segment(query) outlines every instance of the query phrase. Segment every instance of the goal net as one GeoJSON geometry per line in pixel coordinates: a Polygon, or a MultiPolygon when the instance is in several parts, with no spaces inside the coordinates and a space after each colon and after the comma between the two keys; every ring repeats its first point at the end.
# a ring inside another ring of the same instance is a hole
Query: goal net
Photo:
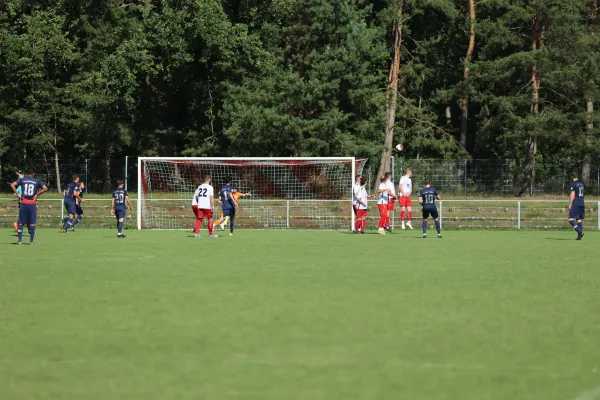
{"type": "Polygon", "coordinates": [[[347,229],[352,226],[353,214],[351,205],[352,187],[355,174],[361,174],[366,161],[349,157],[345,158],[273,158],[267,159],[245,158],[138,158],[138,191],[139,195],[137,219],[138,229],[192,229],[194,221],[191,205],[193,193],[203,181],[205,175],[210,175],[215,192],[215,221],[221,212],[217,193],[227,178],[231,178],[232,184],[239,192],[252,195],[240,199],[236,217],[236,227],[254,229],[347,229]]]}

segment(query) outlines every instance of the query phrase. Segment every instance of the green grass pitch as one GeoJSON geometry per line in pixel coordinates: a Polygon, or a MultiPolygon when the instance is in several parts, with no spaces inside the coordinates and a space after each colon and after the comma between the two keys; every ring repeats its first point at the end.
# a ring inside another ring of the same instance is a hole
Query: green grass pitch
{"type": "Polygon", "coordinates": [[[14,246],[13,231],[0,230],[0,399],[258,399],[379,399],[442,400],[523,399],[570,400],[600,395],[600,234],[589,230],[582,242],[575,241],[573,231],[553,232],[448,231],[443,239],[421,239],[417,229],[384,236],[312,231],[240,231],[233,237],[192,239],[190,232],[128,231],[128,239],[117,241],[114,230],[87,230],[63,235],[54,230],[40,228],[35,246],[14,246]]]}

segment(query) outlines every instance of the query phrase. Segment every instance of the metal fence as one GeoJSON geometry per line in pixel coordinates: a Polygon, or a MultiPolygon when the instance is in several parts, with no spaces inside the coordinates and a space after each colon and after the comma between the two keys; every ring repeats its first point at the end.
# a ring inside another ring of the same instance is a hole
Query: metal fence
{"type": "MultiPolygon", "coordinates": [[[[491,196],[513,196],[520,193],[523,180],[523,171],[522,162],[514,160],[480,160],[406,159],[396,157],[392,158],[393,172],[396,184],[404,173],[406,168],[411,168],[413,172],[413,185],[415,189],[423,187],[426,178],[431,179],[433,186],[445,194],[491,196]]],[[[533,189],[529,194],[536,196],[566,194],[569,190],[572,171],[581,171],[581,162],[567,159],[545,161],[537,163],[533,189]]],[[[591,169],[590,178],[587,183],[586,194],[593,195],[600,195],[600,165],[594,165],[591,169]]],[[[365,173],[373,183],[379,166],[371,163],[365,168],[365,173]]]]}
{"type": "MultiPolygon", "coordinates": [[[[93,193],[102,193],[109,192],[115,188],[117,179],[127,179],[128,190],[137,191],[137,156],[111,159],[107,168],[106,161],[99,159],[59,160],[59,174],[62,190],[70,182],[73,173],[78,173],[86,186],[86,192],[93,193]],[[109,175],[108,181],[104,178],[109,175]]],[[[57,192],[57,176],[56,167],[53,159],[31,159],[23,160],[17,165],[5,163],[0,164],[0,172],[3,183],[0,187],[0,192],[10,192],[9,184],[15,180],[15,171],[20,170],[24,172],[27,168],[33,168],[36,172],[36,177],[46,183],[51,192],[57,192]]]]}
{"type": "MultiPolygon", "coordinates": [[[[438,203],[443,229],[545,230],[571,229],[568,223],[568,202],[559,200],[443,200],[438,203]]],[[[349,201],[345,200],[323,202],[284,200],[276,202],[272,200],[254,200],[240,206],[236,227],[244,229],[331,229],[348,230],[351,224],[349,201]],[[268,226],[258,222],[264,222],[266,217],[269,221],[268,226]]],[[[163,229],[192,229],[194,221],[189,201],[181,199],[160,199],[161,204],[163,229]]],[[[110,199],[88,199],[84,205],[85,217],[79,228],[116,228],[115,218],[110,214],[110,199]]],[[[59,228],[64,214],[63,202],[59,199],[40,199],[38,205],[38,226],[59,228]]],[[[9,227],[16,221],[18,214],[18,206],[14,198],[0,198],[0,227],[9,227]]],[[[585,229],[600,229],[600,221],[598,213],[600,201],[587,202],[585,229]]],[[[368,216],[368,228],[376,229],[379,215],[374,201],[371,201],[368,216]]],[[[128,229],[135,229],[137,213],[135,207],[133,211],[128,212],[127,221],[128,229]]],[[[420,209],[415,203],[413,218],[415,230],[420,229],[421,216],[420,209]]],[[[393,226],[398,227],[398,207],[392,220],[393,226]]]]}
{"type": "MultiPolygon", "coordinates": [[[[486,159],[464,160],[430,159],[406,159],[398,157],[393,159],[395,183],[403,174],[407,166],[413,169],[413,184],[415,188],[422,187],[426,178],[430,178],[437,189],[447,194],[490,196],[513,196],[519,193],[522,186],[523,169],[522,161],[507,159],[486,159]]],[[[72,173],[79,173],[89,193],[99,193],[108,192],[107,188],[114,188],[118,178],[126,178],[129,190],[133,192],[137,191],[137,156],[111,159],[108,169],[103,159],[59,160],[59,174],[63,188],[70,181],[72,173]],[[106,182],[107,170],[110,180],[106,182]]],[[[534,185],[531,194],[535,196],[564,194],[568,192],[571,179],[570,175],[573,170],[581,171],[581,161],[569,159],[540,160],[536,165],[534,185]]],[[[0,187],[0,192],[10,192],[8,183],[15,180],[14,170],[34,167],[39,178],[49,185],[50,191],[56,191],[56,168],[52,159],[36,160],[23,160],[22,165],[8,165],[4,162],[0,167],[4,183],[0,187]]],[[[596,163],[591,169],[590,179],[587,183],[586,194],[600,196],[600,164],[596,163]]],[[[370,182],[374,182],[379,165],[376,160],[370,160],[363,173],[369,177],[370,182]]]]}

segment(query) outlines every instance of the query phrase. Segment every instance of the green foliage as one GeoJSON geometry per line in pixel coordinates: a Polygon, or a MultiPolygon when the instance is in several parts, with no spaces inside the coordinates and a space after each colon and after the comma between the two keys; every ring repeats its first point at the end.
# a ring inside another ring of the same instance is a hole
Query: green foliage
{"type": "Polygon", "coordinates": [[[593,160],[600,155],[600,118],[596,110],[600,105],[600,39],[591,1],[531,0],[490,0],[476,3],[476,42],[468,81],[462,77],[469,36],[468,2],[455,0],[279,0],[275,1],[163,0],[4,0],[0,5],[0,150],[4,170],[56,155],[75,164],[89,158],[101,163],[102,181],[111,181],[110,160],[116,157],[144,155],[237,156],[361,156],[378,159],[383,145],[388,96],[386,92],[393,40],[390,29],[402,7],[402,44],[395,141],[404,143],[407,157],[433,157],[514,158],[517,164],[524,162],[527,137],[537,135],[541,174],[546,161],[556,157],[593,160]],[[459,101],[465,92],[470,98],[467,148],[463,149],[457,142],[460,119],[459,101]],[[531,72],[535,64],[540,74],[540,114],[531,114],[531,72]],[[543,46],[535,53],[531,51],[531,29],[534,18],[543,28],[543,46]],[[595,107],[591,114],[585,112],[589,101],[595,107]]]}

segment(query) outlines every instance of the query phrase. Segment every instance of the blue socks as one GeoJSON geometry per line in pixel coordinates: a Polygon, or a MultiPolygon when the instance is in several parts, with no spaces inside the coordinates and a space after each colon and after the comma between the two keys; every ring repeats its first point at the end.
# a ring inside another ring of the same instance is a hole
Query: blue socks
{"type": "Polygon", "coordinates": [[[235,219],[232,215],[230,218],[229,224],[230,222],[230,233],[233,233],[234,231],[234,219],[235,219]]]}
{"type": "Polygon", "coordinates": [[[22,241],[23,231],[23,224],[19,223],[18,226],[18,241],[20,242],[22,241]]]}
{"type": "Polygon", "coordinates": [[[63,227],[63,231],[66,231],[68,228],[73,226],[73,220],[69,217],[68,216],[65,220],[64,226],[63,227]]]}
{"type": "Polygon", "coordinates": [[[35,225],[31,225],[30,227],[29,225],[29,229],[30,243],[33,243],[34,241],[36,227],[35,225]]]}
{"type": "Polygon", "coordinates": [[[80,221],[81,223],[81,221],[83,217],[83,215],[78,215],[74,221],[72,225],[74,228],[80,221]]]}
{"type": "Polygon", "coordinates": [[[124,222],[118,222],[117,228],[118,230],[118,235],[122,235],[123,223],[124,222]]]}
{"type": "Polygon", "coordinates": [[[437,230],[438,235],[442,234],[441,233],[441,230],[440,221],[435,221],[435,225],[437,230]]]}
{"type": "Polygon", "coordinates": [[[576,223],[576,221],[572,220],[568,221],[578,234],[581,234],[583,230],[583,227],[581,223],[576,223]]]}
{"type": "Polygon", "coordinates": [[[427,229],[427,221],[424,219],[422,223],[422,227],[423,233],[425,236],[427,229]]]}

